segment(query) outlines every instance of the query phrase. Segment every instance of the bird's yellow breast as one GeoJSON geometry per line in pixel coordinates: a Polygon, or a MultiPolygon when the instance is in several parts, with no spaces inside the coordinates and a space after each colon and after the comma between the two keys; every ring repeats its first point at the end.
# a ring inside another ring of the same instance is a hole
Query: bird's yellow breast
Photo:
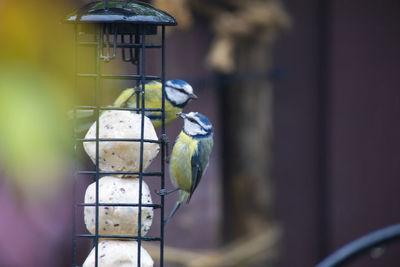
{"type": "Polygon", "coordinates": [[[192,184],[192,165],[191,163],[192,157],[197,150],[198,145],[198,141],[192,138],[186,134],[182,130],[177,138],[171,155],[170,168],[170,172],[171,180],[174,186],[178,187],[187,192],[190,192],[192,184]]]}

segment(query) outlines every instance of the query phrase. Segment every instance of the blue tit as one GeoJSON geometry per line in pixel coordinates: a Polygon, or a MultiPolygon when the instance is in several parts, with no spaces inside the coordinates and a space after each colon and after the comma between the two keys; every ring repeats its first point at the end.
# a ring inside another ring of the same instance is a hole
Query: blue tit
{"type": "Polygon", "coordinates": [[[184,201],[189,202],[204,173],[208,166],[209,159],[213,145],[213,127],[209,120],[203,115],[197,112],[191,112],[187,114],[181,113],[178,114],[184,119],[184,124],[183,129],[178,136],[174,144],[170,160],[169,170],[171,181],[175,187],[179,190],[179,196],[176,205],[167,218],[165,222],[167,223],[173,216],[184,201]]]}
{"type": "MultiPolygon", "coordinates": [[[[193,92],[192,86],[183,80],[173,79],[165,82],[165,125],[172,123],[177,118],[176,114],[182,111],[185,106],[193,99],[197,99],[197,96],[193,92]]],[[[145,109],[162,109],[162,83],[157,81],[151,81],[145,85],[145,109]]],[[[112,106],[113,107],[137,108],[137,102],[136,98],[138,95],[136,92],[136,88],[128,88],[123,90],[114,102],[112,106]]],[[[155,128],[161,128],[161,112],[157,111],[146,111],[145,114],[152,122],[155,128]]],[[[77,110],[77,118],[80,119],[93,116],[93,110],[77,110]]],[[[91,123],[88,123],[84,125],[80,125],[79,130],[80,131],[84,130],[90,127],[91,123]]],[[[139,106],[140,108],[142,98],[139,92],[139,106]]]]}

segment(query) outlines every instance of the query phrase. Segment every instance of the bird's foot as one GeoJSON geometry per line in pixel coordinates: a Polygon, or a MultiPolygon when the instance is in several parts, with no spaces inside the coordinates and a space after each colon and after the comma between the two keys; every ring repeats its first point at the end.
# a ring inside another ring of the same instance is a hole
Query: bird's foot
{"type": "Polygon", "coordinates": [[[155,192],[156,194],[160,196],[164,196],[174,192],[180,189],[178,188],[176,188],[172,190],[162,189],[161,190],[157,192],[156,190],[155,192]]]}
{"type": "Polygon", "coordinates": [[[169,143],[169,139],[167,135],[166,134],[162,134],[160,140],[161,138],[161,141],[167,144],[169,143]]]}
{"type": "Polygon", "coordinates": [[[138,94],[142,93],[143,90],[142,89],[140,84],[139,86],[135,87],[134,92],[136,95],[140,95],[138,94]]]}
{"type": "Polygon", "coordinates": [[[166,156],[165,161],[168,165],[170,161],[169,150],[169,139],[167,135],[166,134],[162,134],[161,138],[160,139],[166,146],[166,156]]]}

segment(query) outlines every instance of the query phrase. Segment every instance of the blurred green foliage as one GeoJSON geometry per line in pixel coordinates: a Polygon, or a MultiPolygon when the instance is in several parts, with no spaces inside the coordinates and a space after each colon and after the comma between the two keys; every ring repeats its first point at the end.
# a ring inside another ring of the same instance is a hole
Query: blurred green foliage
{"type": "Polygon", "coordinates": [[[67,6],[65,1],[50,1],[46,0],[36,1],[23,0],[19,1],[6,0],[0,3],[0,39],[2,46],[0,53],[0,162],[2,173],[2,178],[36,195],[38,189],[42,190],[43,185],[46,190],[40,192],[41,197],[47,195],[56,189],[70,165],[70,157],[72,149],[71,138],[72,134],[70,126],[66,119],[66,112],[71,106],[72,93],[73,39],[72,30],[66,25],[61,24],[61,19],[72,7],[67,6]]]}

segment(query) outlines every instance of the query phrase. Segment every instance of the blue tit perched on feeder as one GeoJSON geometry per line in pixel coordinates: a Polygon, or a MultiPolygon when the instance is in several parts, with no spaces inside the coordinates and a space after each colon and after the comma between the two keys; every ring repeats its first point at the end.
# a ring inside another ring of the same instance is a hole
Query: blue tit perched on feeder
{"type": "Polygon", "coordinates": [[[169,168],[171,181],[176,188],[179,189],[179,195],[178,200],[174,208],[166,219],[166,223],[169,221],[184,201],[189,202],[204,173],[208,167],[209,159],[213,145],[213,127],[209,120],[203,115],[197,112],[191,112],[187,114],[181,113],[178,114],[184,119],[184,124],[183,129],[178,136],[176,140],[172,151],[169,168]]]}
{"type": "MultiPolygon", "coordinates": [[[[192,86],[188,83],[182,80],[176,79],[165,81],[165,125],[172,123],[177,118],[176,114],[182,111],[185,106],[193,99],[197,99],[197,96],[193,92],[192,86]]],[[[162,109],[162,83],[157,81],[151,81],[145,85],[145,109],[162,109]]],[[[139,94],[139,109],[142,101],[141,93],[136,93],[139,88],[128,88],[123,90],[114,102],[112,107],[137,108],[137,102],[136,98],[139,94]]],[[[152,121],[153,125],[156,129],[161,128],[161,112],[157,111],[146,111],[145,115],[152,121]]],[[[77,110],[77,118],[86,118],[94,115],[93,110],[77,110]]],[[[80,125],[80,130],[86,130],[91,124],[80,125]]],[[[72,117],[73,113],[71,111],[70,116],[72,117]]]]}
{"type": "MultiPolygon", "coordinates": [[[[165,104],[165,124],[168,125],[176,119],[176,114],[182,110],[192,99],[197,99],[197,96],[193,92],[192,86],[183,80],[173,79],[165,82],[165,95],[166,99],[165,104]]],[[[145,108],[157,108],[161,109],[162,103],[162,83],[155,81],[145,84],[145,108]]],[[[135,94],[135,88],[128,88],[123,91],[115,101],[113,105],[115,107],[123,107],[136,108],[136,100],[137,94],[135,94]]],[[[153,125],[156,129],[161,127],[161,113],[159,112],[148,111],[144,114],[152,121],[153,125]]],[[[139,97],[139,108],[141,105],[141,97],[139,97]]]]}

